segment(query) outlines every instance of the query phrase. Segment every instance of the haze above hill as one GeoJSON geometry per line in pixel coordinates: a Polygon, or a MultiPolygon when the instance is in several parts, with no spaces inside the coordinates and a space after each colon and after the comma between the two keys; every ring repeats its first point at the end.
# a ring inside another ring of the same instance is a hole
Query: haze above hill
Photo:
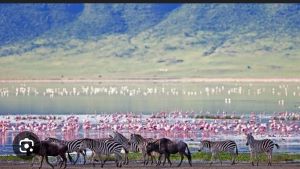
{"type": "Polygon", "coordinates": [[[0,4],[0,79],[34,79],[87,78],[96,79],[102,77],[108,78],[127,77],[220,77],[299,77],[300,49],[300,4],[294,4],[0,4]]]}

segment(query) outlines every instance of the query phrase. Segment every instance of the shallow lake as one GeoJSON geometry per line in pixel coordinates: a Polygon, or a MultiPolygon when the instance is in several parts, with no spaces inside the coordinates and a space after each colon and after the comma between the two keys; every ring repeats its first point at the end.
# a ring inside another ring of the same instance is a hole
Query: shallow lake
{"type": "Polygon", "coordinates": [[[208,111],[212,113],[223,112],[235,112],[239,114],[247,114],[250,112],[265,112],[269,113],[285,111],[292,112],[298,112],[300,109],[300,83],[142,83],[128,84],[124,83],[120,84],[98,83],[80,83],[76,84],[68,83],[28,83],[24,84],[8,83],[0,83],[0,114],[22,114],[26,113],[35,114],[77,114],[107,112],[107,113],[122,112],[149,113],[161,111],[189,111],[204,112],[208,111]]]}
{"type": "MultiPolygon", "coordinates": [[[[149,115],[159,112],[193,112],[198,116],[225,115],[249,118],[252,111],[263,115],[264,121],[268,121],[270,117],[279,112],[293,112],[299,115],[300,105],[300,83],[226,83],[220,82],[218,83],[111,83],[5,83],[0,83],[0,119],[13,115],[62,115],[62,117],[66,117],[70,115],[97,115],[110,114],[118,112],[126,113],[131,112],[138,115],[149,115]]],[[[278,152],[300,153],[299,144],[300,140],[298,135],[294,133],[286,137],[279,137],[275,136],[271,138],[283,146],[278,152]]],[[[0,154],[12,154],[11,143],[16,132],[9,130],[6,133],[1,131],[1,150],[0,154]]],[[[239,135],[218,134],[216,135],[211,135],[210,139],[235,138],[241,147],[241,151],[247,151],[243,136],[239,135]]],[[[169,136],[173,138],[183,139],[191,143],[199,141],[203,136],[199,130],[183,136],[169,136]]],[[[96,137],[100,137],[99,131],[84,132],[81,126],[78,133],[75,137],[84,137],[89,136],[96,137]]],[[[101,136],[106,136],[112,130],[103,130],[101,136]]],[[[59,138],[66,138],[59,132],[53,134],[59,138]]],[[[142,133],[148,136],[153,136],[153,133],[142,133]]],[[[293,122],[299,124],[299,119],[293,122]]],[[[262,138],[268,137],[269,133],[262,138]]],[[[96,122],[93,125],[100,123],[96,122]]]]}

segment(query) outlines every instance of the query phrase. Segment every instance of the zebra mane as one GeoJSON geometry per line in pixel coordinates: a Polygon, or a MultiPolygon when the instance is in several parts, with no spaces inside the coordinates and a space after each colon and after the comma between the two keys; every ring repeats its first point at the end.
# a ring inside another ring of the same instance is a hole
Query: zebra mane
{"type": "Polygon", "coordinates": [[[112,131],[114,132],[114,136],[113,137],[114,139],[120,137],[123,139],[121,140],[125,140],[129,141],[129,139],[128,139],[123,135],[120,133],[116,131],[112,131]]]}
{"type": "Polygon", "coordinates": [[[212,142],[208,140],[203,140],[200,142],[204,145],[203,146],[210,149],[211,147],[212,142]]]}
{"type": "Polygon", "coordinates": [[[254,140],[255,140],[254,135],[253,137],[252,133],[248,133],[250,134],[247,134],[247,140],[251,140],[249,139],[254,140]]]}
{"type": "Polygon", "coordinates": [[[133,138],[135,138],[135,140],[139,141],[137,142],[143,141],[146,139],[144,138],[139,134],[132,134],[133,138]]]}

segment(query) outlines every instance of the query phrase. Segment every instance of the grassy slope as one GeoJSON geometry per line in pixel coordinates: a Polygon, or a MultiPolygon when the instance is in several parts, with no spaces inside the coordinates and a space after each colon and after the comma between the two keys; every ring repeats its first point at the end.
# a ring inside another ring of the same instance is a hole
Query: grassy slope
{"type": "Polygon", "coordinates": [[[189,77],[240,77],[244,78],[251,77],[273,77],[286,78],[291,77],[298,78],[300,70],[298,64],[300,60],[299,55],[300,51],[297,47],[292,50],[285,50],[291,45],[288,40],[282,44],[278,44],[265,38],[254,43],[240,43],[228,41],[226,45],[220,46],[212,55],[206,56],[202,55],[207,49],[202,46],[184,44],[190,41],[196,41],[199,37],[189,40],[180,37],[166,40],[162,42],[156,39],[138,40],[129,43],[125,37],[117,36],[115,37],[109,37],[104,40],[93,42],[71,42],[77,47],[66,50],[63,45],[61,48],[41,47],[19,55],[15,55],[0,58],[0,79],[59,79],[63,77],[65,79],[98,79],[100,76],[106,78],[129,77],[170,77],[174,78],[189,77]],[[260,48],[271,45],[272,49],[267,51],[260,48]],[[170,50],[166,48],[169,43],[173,45],[174,49],[170,50]],[[143,44],[147,42],[151,49],[145,49],[143,44]],[[127,52],[133,46],[138,49],[133,52],[127,52]],[[178,62],[175,60],[183,60],[183,62],[178,62]],[[229,53],[233,51],[234,55],[229,53]]]}

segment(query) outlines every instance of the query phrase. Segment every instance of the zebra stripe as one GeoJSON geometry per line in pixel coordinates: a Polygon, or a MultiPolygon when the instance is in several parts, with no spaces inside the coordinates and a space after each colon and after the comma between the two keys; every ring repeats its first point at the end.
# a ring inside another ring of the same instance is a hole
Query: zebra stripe
{"type": "MultiPolygon", "coordinates": [[[[67,145],[68,149],[68,153],[76,152],[77,153],[77,157],[75,161],[74,160],[73,165],[74,163],[75,165],[78,160],[81,153],[84,159],[84,165],[86,162],[86,157],[85,159],[86,154],[86,150],[84,149],[80,149],[80,145],[81,145],[83,139],[79,139],[68,141],[58,139],[49,137],[44,140],[56,143],[60,143],[66,145],[67,145]]],[[[72,163],[72,159],[68,159],[71,161],[72,163]]]]}
{"type": "Polygon", "coordinates": [[[212,153],[211,160],[210,164],[212,164],[214,159],[217,154],[221,164],[222,166],[222,161],[220,158],[219,153],[222,152],[228,152],[231,154],[232,160],[232,165],[235,164],[235,160],[238,154],[238,150],[236,142],[235,142],[231,140],[219,141],[215,141],[203,140],[202,142],[201,140],[201,145],[199,151],[202,151],[204,147],[205,148],[208,148],[211,153],[212,153]]]}
{"type": "Polygon", "coordinates": [[[268,157],[268,165],[271,165],[272,157],[272,152],[275,144],[278,150],[279,146],[279,145],[274,143],[272,140],[268,139],[259,140],[255,140],[251,133],[250,133],[248,134],[247,135],[247,139],[246,146],[249,146],[250,153],[250,157],[252,162],[252,165],[254,165],[253,155],[257,160],[257,164],[258,166],[259,159],[257,158],[257,154],[260,153],[266,153],[266,154],[268,157]]]}
{"type": "MultiPolygon", "coordinates": [[[[122,157],[121,152],[124,148],[123,145],[111,139],[96,139],[98,140],[86,138],[84,138],[80,146],[80,148],[88,148],[93,151],[94,154],[99,156],[101,155],[105,155],[107,156],[111,154],[114,154],[116,159],[116,166],[118,167],[122,167],[122,157]]],[[[103,166],[106,161],[106,158],[103,162],[103,160],[101,160],[101,167],[103,167],[103,166]]],[[[94,161],[95,156],[92,157],[93,165],[94,166],[95,166],[94,161]]]]}
{"type": "Polygon", "coordinates": [[[128,155],[130,148],[130,146],[129,139],[128,139],[123,135],[120,133],[116,131],[113,131],[113,135],[114,135],[113,137],[114,141],[118,142],[118,143],[122,144],[125,150],[125,157],[124,164],[128,165],[129,161],[128,155]]]}
{"type": "Polygon", "coordinates": [[[120,133],[116,131],[113,131],[114,136],[113,134],[113,139],[117,142],[123,145],[125,149],[126,148],[128,151],[129,149],[129,145],[130,145],[129,143],[129,139],[128,139],[123,135],[120,133]]]}
{"type": "Polygon", "coordinates": [[[138,153],[136,152],[141,152],[143,151],[139,148],[139,144],[135,142],[130,142],[130,150],[133,152],[138,153]]]}
{"type": "Polygon", "coordinates": [[[148,143],[152,143],[157,140],[156,139],[150,138],[143,138],[141,135],[137,134],[131,134],[130,138],[131,150],[135,152],[142,152],[143,157],[144,161],[144,165],[147,165],[149,160],[149,158],[150,156],[153,164],[153,159],[155,157],[151,155],[153,154],[148,154],[147,151],[146,146],[147,148],[148,143]],[[148,158],[146,161],[147,156],[148,158]]]}
{"type": "Polygon", "coordinates": [[[154,138],[143,138],[141,135],[137,134],[131,134],[130,141],[131,149],[134,151],[138,152],[143,151],[141,152],[146,151],[146,147],[148,143],[151,143],[157,140],[153,139],[154,138]]]}

